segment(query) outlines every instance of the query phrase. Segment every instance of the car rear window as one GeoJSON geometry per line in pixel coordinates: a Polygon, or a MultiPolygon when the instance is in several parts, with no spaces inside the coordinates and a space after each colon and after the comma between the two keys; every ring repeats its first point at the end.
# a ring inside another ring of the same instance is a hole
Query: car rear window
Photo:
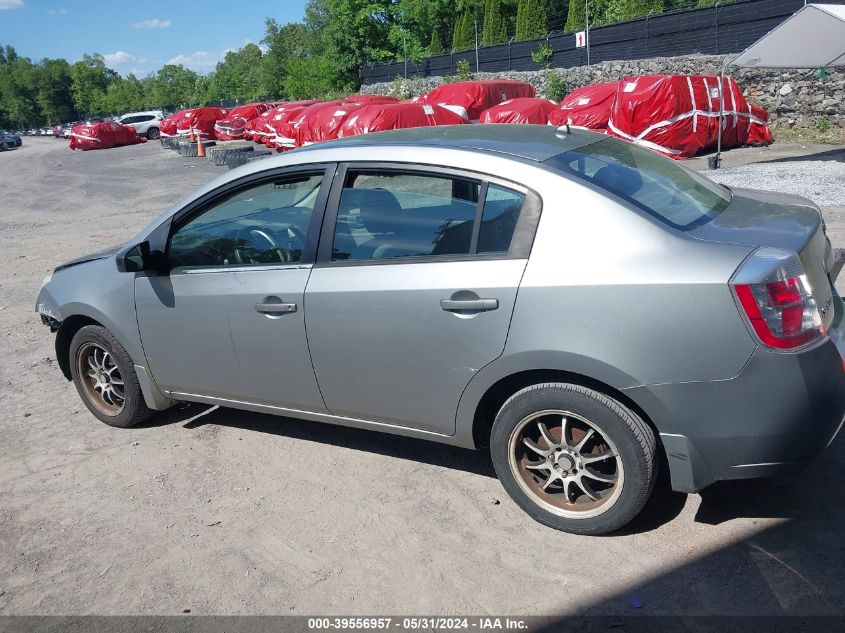
{"type": "Polygon", "coordinates": [[[608,138],[563,153],[544,161],[547,165],[588,182],[620,197],[672,227],[684,230],[706,223],[727,207],[731,199],[730,191],[673,160],[631,143],[613,138],[608,138]]]}

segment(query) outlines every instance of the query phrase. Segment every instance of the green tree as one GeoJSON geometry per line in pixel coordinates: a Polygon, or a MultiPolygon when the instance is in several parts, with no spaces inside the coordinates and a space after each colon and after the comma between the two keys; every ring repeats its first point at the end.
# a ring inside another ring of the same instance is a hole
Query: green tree
{"type": "Polygon", "coordinates": [[[53,123],[65,122],[75,118],[75,112],[71,88],[72,84],[70,65],[65,59],[45,59],[37,66],[35,76],[36,100],[41,116],[53,123]]]}
{"type": "Polygon", "coordinates": [[[569,32],[575,32],[584,30],[586,17],[585,10],[585,3],[580,0],[571,0],[568,7],[567,18],[564,28],[564,31],[569,32]]]}
{"type": "Polygon", "coordinates": [[[440,54],[444,51],[443,46],[440,36],[439,30],[436,27],[432,29],[431,38],[428,49],[428,53],[431,55],[435,55],[440,54]]]}
{"type": "Polygon", "coordinates": [[[482,45],[490,45],[500,43],[507,40],[507,20],[503,14],[500,0],[487,0],[485,4],[481,41],[482,45]]]}
{"type": "MultiPolygon", "coordinates": [[[[638,18],[651,14],[660,14],[663,10],[664,0],[603,0],[603,3],[596,7],[600,10],[596,14],[595,18],[590,21],[599,24],[606,24],[615,23],[638,18]]],[[[706,2],[710,0],[699,0],[699,6],[703,6],[700,2],[706,2]]],[[[714,5],[717,0],[713,0],[714,5]]]]}
{"type": "Polygon", "coordinates": [[[379,61],[396,57],[395,50],[391,47],[389,38],[394,19],[393,4],[392,0],[309,0],[306,6],[306,24],[320,39],[320,54],[328,57],[335,74],[331,79],[336,88],[341,91],[357,89],[360,83],[359,70],[366,62],[379,61]]]}
{"type": "Polygon", "coordinates": [[[474,26],[473,17],[467,8],[456,21],[455,30],[453,34],[452,46],[453,50],[462,50],[474,47],[475,43],[474,26]]]}
{"type": "Polygon", "coordinates": [[[36,77],[36,69],[28,58],[18,57],[15,51],[11,46],[7,46],[2,52],[0,59],[0,124],[4,127],[24,127],[28,125],[40,125],[43,121],[36,102],[36,92],[34,88],[36,77]]]}
{"type": "MultiPolygon", "coordinates": [[[[394,5],[393,11],[395,18],[416,39],[422,42],[430,41],[430,36],[436,29],[443,50],[447,48],[451,38],[452,28],[456,18],[460,13],[461,3],[453,0],[398,0],[394,5]]],[[[481,0],[470,0],[475,3],[481,0]]]]}
{"type": "Polygon", "coordinates": [[[150,100],[153,104],[163,107],[178,107],[192,104],[194,100],[194,89],[198,77],[197,73],[180,65],[167,64],[157,72],[151,84],[150,100]]]}
{"type": "Polygon", "coordinates": [[[289,23],[281,26],[273,18],[268,18],[265,22],[265,35],[261,42],[267,47],[261,67],[263,82],[269,95],[286,95],[284,86],[286,77],[291,71],[289,67],[291,59],[305,59],[310,58],[319,53],[319,34],[310,29],[301,23],[289,23]]]}
{"type": "Polygon", "coordinates": [[[101,108],[103,112],[117,115],[131,111],[141,110],[147,107],[143,83],[132,74],[124,78],[118,78],[109,85],[102,99],[101,108]]]}
{"type": "Polygon", "coordinates": [[[263,57],[261,49],[255,44],[248,44],[237,51],[231,51],[226,54],[223,61],[219,62],[209,80],[209,95],[211,99],[242,99],[253,101],[267,94],[269,90],[264,83],[264,78],[261,68],[263,57]]]}
{"type": "Polygon", "coordinates": [[[524,35],[525,25],[525,13],[527,0],[518,0],[515,24],[515,40],[520,41],[526,39],[524,35]]]}
{"type": "Polygon", "coordinates": [[[547,24],[548,22],[547,0],[521,0],[517,10],[516,39],[519,41],[544,37],[548,34],[547,24]]]}
{"type": "Polygon", "coordinates": [[[70,73],[72,79],[71,90],[74,106],[78,112],[86,114],[100,113],[105,103],[104,98],[110,84],[119,77],[117,72],[106,66],[102,55],[96,53],[92,55],[84,54],[82,59],[71,66],[70,73]]]}
{"type": "Polygon", "coordinates": [[[331,59],[323,55],[318,55],[306,59],[290,58],[287,67],[289,72],[285,75],[283,89],[286,96],[291,99],[303,99],[324,97],[338,90],[336,80],[339,76],[338,71],[331,59]]]}

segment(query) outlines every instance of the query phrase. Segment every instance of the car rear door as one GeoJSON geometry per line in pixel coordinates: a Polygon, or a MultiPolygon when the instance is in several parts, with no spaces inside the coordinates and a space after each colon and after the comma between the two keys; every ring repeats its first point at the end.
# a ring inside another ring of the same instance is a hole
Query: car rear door
{"type": "Polygon", "coordinates": [[[308,353],[303,310],[303,295],[315,256],[318,233],[334,167],[313,166],[260,177],[216,195],[174,222],[166,249],[171,268],[168,275],[139,276],[136,281],[136,311],[144,350],[154,379],[164,390],[188,396],[230,400],[305,411],[325,412],[308,353]]]}
{"type": "Polygon", "coordinates": [[[539,215],[539,197],[519,185],[451,169],[416,169],[393,164],[348,164],[341,167],[334,184],[321,236],[319,255],[305,292],[305,314],[312,360],[325,403],[332,414],[450,435],[455,432],[455,414],[462,391],[475,373],[502,354],[521,276],[524,270],[539,215]]]}

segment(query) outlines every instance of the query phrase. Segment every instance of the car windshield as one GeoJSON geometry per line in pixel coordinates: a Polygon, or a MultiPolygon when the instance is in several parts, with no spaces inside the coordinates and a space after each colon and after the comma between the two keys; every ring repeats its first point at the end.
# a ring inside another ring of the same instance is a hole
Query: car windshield
{"type": "Polygon", "coordinates": [[[545,161],[547,165],[595,185],[620,197],[674,228],[686,230],[708,222],[728,206],[731,199],[730,191],[672,160],[635,144],[612,138],[608,138],[560,154],[545,161]]]}

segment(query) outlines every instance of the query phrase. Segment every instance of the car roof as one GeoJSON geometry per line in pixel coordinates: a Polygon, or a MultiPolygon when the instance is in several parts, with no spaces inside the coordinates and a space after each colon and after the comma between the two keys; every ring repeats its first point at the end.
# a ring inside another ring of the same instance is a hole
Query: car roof
{"type": "Polygon", "coordinates": [[[312,145],[297,151],[325,150],[335,147],[375,147],[388,145],[409,147],[456,148],[481,152],[496,152],[534,161],[541,162],[565,152],[591,144],[605,137],[595,133],[578,129],[557,128],[547,125],[503,124],[474,124],[463,125],[420,127],[361,135],[312,145]]]}
{"type": "Polygon", "coordinates": [[[120,116],[120,118],[124,118],[128,116],[151,115],[161,115],[164,113],[159,110],[152,110],[150,111],[145,111],[131,112],[120,116]]]}

